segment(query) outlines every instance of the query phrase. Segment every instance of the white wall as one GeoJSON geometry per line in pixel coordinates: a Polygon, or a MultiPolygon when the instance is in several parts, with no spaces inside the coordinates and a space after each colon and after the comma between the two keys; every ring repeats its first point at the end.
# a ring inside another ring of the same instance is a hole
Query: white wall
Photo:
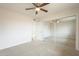
{"type": "MultiPolygon", "coordinates": [[[[61,22],[59,23],[51,24],[51,33],[52,37],[57,38],[52,40],[56,41],[54,40],[58,41],[63,42],[68,39],[73,39],[71,40],[75,39],[76,27],[75,28],[76,22],[75,24],[76,20],[75,18],[74,20],[61,22]]],[[[62,19],[61,18],[61,20],[62,20],[62,19]]]]}
{"type": "Polygon", "coordinates": [[[50,29],[49,24],[50,23],[41,21],[37,22],[35,21],[33,27],[34,29],[33,33],[34,31],[34,37],[38,40],[45,40],[43,39],[50,36],[50,29]]]}
{"type": "Polygon", "coordinates": [[[60,23],[55,26],[57,26],[56,29],[56,37],[64,38],[75,39],[75,28],[76,30],[75,25],[75,21],[69,21],[71,22],[66,22],[60,23]]]}
{"type": "Polygon", "coordinates": [[[2,49],[14,46],[20,44],[31,41],[32,39],[32,19],[26,15],[24,14],[17,13],[13,11],[1,8],[0,9],[0,49],[2,49]]]}
{"type": "Polygon", "coordinates": [[[76,48],[79,52],[79,12],[76,17],[76,48]]]}
{"type": "Polygon", "coordinates": [[[59,18],[70,16],[75,15],[76,17],[76,46],[75,46],[78,51],[79,49],[79,8],[76,8],[72,9],[67,10],[69,9],[66,10],[61,11],[63,12],[54,13],[53,12],[51,16],[51,13],[48,17],[44,18],[43,19],[43,20],[47,20],[48,21],[54,19],[61,19],[59,18]]]}

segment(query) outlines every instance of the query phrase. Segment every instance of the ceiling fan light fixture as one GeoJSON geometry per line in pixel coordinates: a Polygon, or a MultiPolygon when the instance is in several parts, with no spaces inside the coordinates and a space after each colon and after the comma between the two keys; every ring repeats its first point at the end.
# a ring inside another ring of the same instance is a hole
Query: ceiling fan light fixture
{"type": "Polygon", "coordinates": [[[40,8],[37,8],[34,10],[39,11],[40,11],[40,8]]]}
{"type": "Polygon", "coordinates": [[[30,10],[34,9],[35,11],[36,16],[40,10],[41,11],[42,11],[46,13],[49,11],[41,7],[48,5],[50,3],[31,3],[35,6],[31,8],[27,8],[24,10],[30,10]]]}

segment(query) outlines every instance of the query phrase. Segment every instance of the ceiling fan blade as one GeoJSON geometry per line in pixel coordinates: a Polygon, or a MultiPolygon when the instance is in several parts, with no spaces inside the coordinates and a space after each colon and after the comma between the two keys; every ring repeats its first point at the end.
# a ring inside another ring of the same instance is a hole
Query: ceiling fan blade
{"type": "Polygon", "coordinates": [[[50,3],[44,3],[42,4],[38,7],[42,7],[50,3]]]}
{"type": "Polygon", "coordinates": [[[42,8],[39,9],[45,12],[47,12],[49,11],[42,8]]]}
{"type": "Polygon", "coordinates": [[[36,11],[35,13],[37,16],[38,12],[38,11],[36,11]]]}
{"type": "Polygon", "coordinates": [[[37,7],[39,6],[35,3],[31,3],[36,7],[37,7]]]}
{"type": "Polygon", "coordinates": [[[25,10],[29,10],[34,9],[36,8],[25,8],[25,10]]]}

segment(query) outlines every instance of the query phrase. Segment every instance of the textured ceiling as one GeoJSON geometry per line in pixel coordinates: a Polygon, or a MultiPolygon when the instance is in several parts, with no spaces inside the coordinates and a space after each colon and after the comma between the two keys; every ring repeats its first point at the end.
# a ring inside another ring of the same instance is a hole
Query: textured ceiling
{"type": "Polygon", "coordinates": [[[75,3],[68,3],[70,4],[66,3],[52,3],[47,5],[43,7],[44,9],[48,10],[48,13],[42,12],[44,11],[39,11],[39,13],[36,17],[35,14],[35,10],[30,10],[26,11],[25,8],[35,7],[30,3],[3,3],[5,4],[1,3],[0,2],[0,7],[12,10],[13,11],[14,11],[25,14],[33,18],[37,18],[42,19],[42,18],[47,16],[51,14],[52,14],[65,10],[73,8],[79,8],[79,4],[75,3]]]}

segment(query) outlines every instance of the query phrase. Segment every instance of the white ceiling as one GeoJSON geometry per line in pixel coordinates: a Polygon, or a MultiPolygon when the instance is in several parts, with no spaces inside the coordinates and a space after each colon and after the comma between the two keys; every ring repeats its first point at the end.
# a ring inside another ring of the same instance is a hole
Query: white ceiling
{"type": "Polygon", "coordinates": [[[42,18],[51,14],[59,12],[65,10],[73,8],[79,8],[79,4],[77,3],[52,3],[47,5],[43,7],[44,9],[48,10],[48,13],[42,12],[44,11],[39,11],[39,13],[36,17],[35,14],[35,10],[30,10],[26,11],[25,8],[35,7],[30,3],[0,3],[0,7],[12,10],[13,11],[14,11],[25,14],[33,18],[37,18],[42,19],[42,18]]]}

